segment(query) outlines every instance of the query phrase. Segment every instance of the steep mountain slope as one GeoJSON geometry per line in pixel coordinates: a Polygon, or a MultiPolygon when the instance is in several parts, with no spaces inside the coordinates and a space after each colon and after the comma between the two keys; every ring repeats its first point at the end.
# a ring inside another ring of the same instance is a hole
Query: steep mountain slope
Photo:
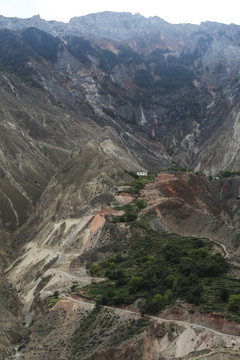
{"type": "MultiPolygon", "coordinates": [[[[123,128],[119,135],[110,124],[102,128],[96,123],[97,117],[82,98],[81,93],[77,98],[77,106],[71,92],[52,82],[50,78],[46,79],[51,86],[51,92],[59,96],[55,100],[44,91],[31,80],[32,72],[26,67],[26,72],[22,70],[29,55],[34,55],[35,61],[41,61],[46,77],[50,76],[46,68],[49,64],[26,45],[22,45],[19,37],[10,32],[3,32],[2,37],[2,45],[12,59],[18,62],[11,63],[2,58],[1,87],[1,185],[1,269],[5,270],[14,257],[14,252],[18,250],[23,243],[29,241],[28,234],[32,233],[36,221],[35,217],[31,217],[32,225],[26,225],[19,236],[8,237],[14,230],[24,224],[29,216],[34,212],[37,201],[46,188],[53,175],[57,173],[64,174],[73,172],[70,178],[66,181],[65,190],[68,195],[69,190],[73,199],[79,183],[74,184],[75,180],[83,183],[83,194],[87,182],[91,180],[96,182],[96,195],[100,195],[104,188],[108,192],[107,178],[103,176],[102,184],[98,183],[101,173],[118,170],[138,170],[142,168],[146,161],[153,164],[157,162],[157,156],[163,153],[163,158],[160,162],[167,163],[168,156],[164,154],[164,149],[157,144],[153,150],[148,148],[149,141],[143,137],[126,133],[123,128]],[[105,169],[105,162],[109,162],[109,167],[105,169]],[[88,178],[87,171],[93,172],[88,178]],[[126,152],[127,143],[129,147],[126,152]]],[[[20,337],[26,337],[23,330],[19,330],[24,320],[21,316],[21,304],[17,303],[19,321],[16,317],[16,313],[12,313],[6,300],[12,297],[9,283],[2,279],[1,285],[2,299],[2,313],[8,313],[9,321],[3,319],[2,326],[2,354],[10,351],[9,343],[20,342],[20,337]]],[[[67,212],[67,217],[76,216],[75,213],[81,214],[81,195],[73,201],[72,207],[66,204],[67,212]]],[[[53,211],[45,209],[41,219],[46,217],[45,225],[57,211],[59,205],[56,201],[53,211]],[[52,215],[49,219],[47,212],[52,215]]],[[[57,193],[60,189],[57,185],[54,192],[49,191],[53,200],[48,199],[49,204],[65,194],[57,193]]],[[[90,198],[95,190],[90,188],[89,194],[90,198]]],[[[44,40],[49,39],[46,33],[44,40]]],[[[88,203],[88,198],[84,201],[88,203]]]]}
{"type": "Polygon", "coordinates": [[[240,292],[239,279],[239,177],[209,181],[206,176],[182,169],[179,164],[212,176],[223,170],[238,170],[239,164],[239,26],[205,23],[199,25],[172,25],[157,17],[146,19],[140,15],[106,13],[71,19],[69,24],[50,22],[34,17],[30,19],[0,18],[0,262],[1,274],[0,293],[1,327],[0,352],[3,357],[29,359],[126,359],[153,359],[182,358],[217,359],[220,353],[223,359],[237,358],[239,345],[238,313],[227,302],[240,292]],[[147,291],[138,284],[142,269],[152,285],[147,291]],[[138,170],[154,170],[147,179],[135,179],[138,170]],[[116,286],[116,278],[124,269],[128,275],[116,286]],[[218,311],[212,326],[206,311],[218,311]],[[169,317],[170,321],[149,316],[153,308],[159,317],[169,317]],[[205,303],[196,303],[201,291],[206,297],[205,303]],[[216,251],[220,251],[233,266],[227,269],[226,262],[216,251]],[[93,291],[103,291],[109,280],[111,285],[100,297],[93,291]],[[94,300],[102,305],[91,312],[94,300]],[[209,265],[213,272],[213,280],[208,276],[209,265]],[[138,310],[149,314],[145,319],[138,310]],[[180,296],[176,309],[171,308],[180,296]],[[174,260],[170,252],[181,257],[174,260]],[[196,273],[189,278],[189,269],[196,273]],[[192,265],[197,258],[198,269],[192,265]],[[201,275],[203,258],[205,269],[201,275]],[[160,313],[167,304],[166,313],[160,313]],[[171,249],[162,257],[169,245],[171,249]],[[226,294],[219,293],[222,286],[226,294]],[[191,345],[185,346],[190,337],[191,345]],[[154,269],[145,271],[148,265],[154,269]],[[168,167],[168,171],[158,172],[168,167]]]}
{"type": "Polygon", "coordinates": [[[69,90],[74,92],[76,102],[79,96],[78,89],[98,115],[106,120],[106,115],[118,123],[122,120],[144,131],[153,139],[162,142],[174,159],[203,170],[207,173],[216,173],[223,168],[238,168],[238,147],[237,143],[239,103],[238,95],[239,83],[238,79],[240,50],[238,37],[239,33],[239,26],[206,22],[199,26],[187,25],[172,25],[156,17],[147,19],[138,14],[133,16],[127,13],[112,13],[106,12],[73,19],[68,24],[46,21],[36,17],[24,20],[12,18],[1,18],[1,27],[22,31],[23,43],[28,46],[28,58],[36,58],[36,54],[55,63],[49,76],[35,62],[31,63],[31,69],[38,73],[38,81],[58,99],[73,102],[73,98],[69,96],[69,90]],[[45,33],[32,28],[28,29],[31,25],[54,36],[49,36],[45,33]],[[53,75],[55,86],[51,81],[53,75]]]}
{"type": "MultiPolygon", "coordinates": [[[[45,218],[45,225],[49,226],[53,215],[57,215],[60,203],[66,201],[60,220],[65,212],[67,217],[77,217],[81,215],[83,202],[87,204],[92,195],[98,195],[109,190],[107,179],[113,172],[128,170],[138,170],[142,168],[143,159],[150,157],[152,162],[157,161],[153,153],[148,151],[143,139],[143,145],[137,141],[126,151],[126,139],[123,147],[121,138],[111,126],[101,127],[94,121],[95,115],[89,110],[72,109],[67,105],[54,104],[45,92],[35,87],[31,88],[12,75],[2,71],[1,78],[1,181],[1,269],[5,270],[14,257],[14,253],[33,236],[37,221],[40,223],[45,218]],[[30,223],[22,228],[21,233],[13,237],[9,236],[12,232],[25,223],[27,218],[34,213],[37,201],[49,183],[49,187],[46,191],[49,206],[52,202],[53,209],[45,209],[41,211],[39,206],[36,211],[42,216],[36,220],[35,215],[30,218],[30,223]],[[50,180],[54,174],[67,174],[64,180],[57,185],[54,177],[50,180]],[[147,153],[140,158],[136,156],[141,150],[144,145],[147,153]],[[83,186],[82,191],[76,198],[76,192],[81,182],[83,186]],[[87,189],[88,185],[93,180],[93,188],[87,189]],[[65,182],[65,194],[60,191],[65,182]],[[84,202],[82,196],[87,196],[84,202]],[[131,151],[135,146],[136,152],[131,151]],[[65,200],[70,196],[72,200],[65,200]],[[102,175],[103,179],[99,182],[102,175]]],[[[1,351],[3,355],[11,350],[9,343],[21,342],[21,338],[27,338],[24,329],[20,330],[24,321],[21,315],[21,305],[14,294],[14,290],[9,289],[10,285],[3,277],[0,285],[2,295],[1,312],[8,314],[8,320],[4,317],[2,321],[1,351]],[[13,295],[17,312],[12,312],[11,299],[13,295]]],[[[57,251],[53,246],[53,255],[57,251]]],[[[33,263],[37,258],[32,258],[33,263]]]]}
{"type": "MultiPolygon", "coordinates": [[[[101,149],[89,143],[84,152],[72,160],[72,166],[52,179],[41,198],[35,214],[25,225],[16,232],[11,241],[27,242],[21,249],[21,255],[5,272],[7,279],[12,282],[24,304],[23,312],[27,324],[31,324],[30,328],[31,334],[22,351],[22,357],[40,359],[50,355],[53,360],[62,355],[63,359],[74,358],[99,359],[109,357],[123,359],[127,354],[133,358],[141,358],[158,359],[160,355],[164,360],[171,354],[176,358],[196,354],[204,359],[223,352],[223,360],[238,355],[239,325],[227,320],[224,315],[216,314],[214,321],[198,313],[199,309],[192,306],[184,311],[183,306],[179,303],[179,309],[171,311],[171,306],[163,317],[170,317],[171,321],[154,319],[151,324],[141,318],[137,309],[138,301],[134,302],[131,312],[107,307],[101,307],[87,317],[86,310],[92,310],[94,306],[91,300],[74,295],[75,291],[93,282],[102,286],[101,281],[106,280],[106,276],[88,271],[96,268],[96,263],[116,261],[119,251],[126,258],[131,255],[129,248],[131,245],[134,258],[139,259],[155,257],[151,253],[155,251],[151,244],[151,231],[157,239],[174,230],[180,234],[196,236],[190,240],[197,245],[197,237],[206,236],[214,240],[214,246],[236,262],[239,250],[238,230],[233,228],[230,211],[214,189],[214,183],[210,183],[205,177],[199,177],[191,173],[161,173],[141,190],[137,198],[142,199],[148,206],[142,210],[136,222],[116,222],[112,220],[122,214],[116,205],[128,201],[135,202],[135,196],[118,191],[125,187],[116,185],[131,182],[131,177],[124,172],[114,155],[109,158],[101,149]],[[186,348],[185,344],[191,333],[192,345],[186,348]],[[151,353],[146,351],[147,343],[153,346],[151,353]],[[143,246],[146,249],[148,256],[144,256],[143,246]],[[189,323],[198,322],[199,328],[189,323]],[[181,322],[177,317],[182,313],[181,322]],[[91,165],[85,166],[89,159],[91,165]],[[228,349],[225,354],[223,345],[228,349]],[[143,220],[144,227],[140,227],[143,220]]],[[[181,239],[175,237],[170,240],[173,244],[172,255],[178,251],[176,241],[182,244],[181,239]]],[[[215,292],[216,302],[219,302],[218,292],[215,292]]],[[[235,279],[235,290],[240,286],[235,279]]]]}

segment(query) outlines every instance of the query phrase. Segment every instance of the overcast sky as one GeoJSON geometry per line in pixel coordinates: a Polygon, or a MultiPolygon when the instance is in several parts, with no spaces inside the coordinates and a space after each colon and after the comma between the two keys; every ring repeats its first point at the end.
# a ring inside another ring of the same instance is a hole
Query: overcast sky
{"type": "Polygon", "coordinates": [[[135,13],[139,13],[147,17],[152,16],[158,16],[171,23],[193,23],[198,24],[202,21],[215,21],[228,24],[231,23],[240,24],[240,0],[174,0],[136,0],[87,0],[83,1],[79,0],[67,0],[63,1],[59,0],[0,0],[0,15],[11,17],[17,17],[26,18],[39,14],[43,19],[50,20],[55,20],[68,22],[71,17],[85,15],[92,13],[103,11],[123,11],[135,13]]]}

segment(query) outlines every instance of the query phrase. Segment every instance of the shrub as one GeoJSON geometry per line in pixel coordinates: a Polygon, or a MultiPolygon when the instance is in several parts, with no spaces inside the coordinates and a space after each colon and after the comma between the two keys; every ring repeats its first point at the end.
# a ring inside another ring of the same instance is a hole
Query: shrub
{"type": "Polygon", "coordinates": [[[165,306],[169,304],[172,299],[172,294],[171,290],[167,290],[164,295],[163,295],[159,293],[155,294],[151,300],[146,304],[146,310],[151,313],[156,313],[162,310],[165,306]]]}
{"type": "Polygon", "coordinates": [[[71,287],[71,292],[75,292],[77,290],[78,284],[73,284],[71,287]]]}
{"type": "Polygon", "coordinates": [[[47,306],[50,308],[54,306],[59,300],[59,298],[49,298],[47,301],[47,306]]]}
{"type": "Polygon", "coordinates": [[[97,264],[93,264],[91,269],[90,272],[91,276],[98,276],[99,274],[99,265],[97,264]]]}
{"type": "Polygon", "coordinates": [[[146,206],[145,202],[142,200],[138,200],[140,199],[136,200],[134,205],[140,210],[141,209],[145,208],[146,206]]]}
{"type": "Polygon", "coordinates": [[[105,273],[107,277],[111,280],[119,280],[124,278],[124,274],[122,270],[116,270],[114,271],[109,271],[105,273]]]}
{"type": "Polygon", "coordinates": [[[126,171],[126,173],[134,178],[138,179],[140,177],[134,172],[130,171],[126,171]]]}
{"type": "Polygon", "coordinates": [[[240,315],[240,294],[236,294],[238,295],[230,295],[228,305],[228,310],[229,310],[240,315]]]}
{"type": "Polygon", "coordinates": [[[173,275],[171,274],[167,276],[165,282],[168,289],[172,289],[175,281],[176,281],[176,277],[173,275]]]}
{"type": "Polygon", "coordinates": [[[220,171],[216,176],[220,178],[220,179],[224,178],[231,177],[238,175],[238,172],[234,172],[226,170],[224,171],[220,171]]]}
{"type": "Polygon", "coordinates": [[[168,300],[167,296],[159,294],[157,294],[153,297],[152,302],[154,306],[157,310],[160,310],[167,305],[168,301],[168,300]]]}
{"type": "Polygon", "coordinates": [[[60,294],[58,290],[54,291],[53,297],[54,296],[56,298],[58,298],[60,294]]]}
{"type": "Polygon", "coordinates": [[[52,307],[60,300],[59,297],[60,294],[58,290],[55,290],[52,296],[48,297],[47,300],[47,305],[50,309],[52,307]]]}
{"type": "Polygon", "coordinates": [[[224,288],[222,288],[221,290],[220,288],[219,294],[220,298],[223,302],[227,302],[228,301],[229,293],[228,289],[224,288]]]}
{"type": "Polygon", "coordinates": [[[198,305],[200,303],[201,295],[203,291],[203,287],[200,284],[196,284],[196,285],[190,287],[187,291],[186,296],[186,300],[190,303],[194,303],[192,304],[198,305]]]}
{"type": "Polygon", "coordinates": [[[145,282],[143,278],[139,276],[135,276],[134,278],[133,276],[129,282],[129,293],[134,293],[141,289],[143,289],[145,286],[145,282]]]}
{"type": "Polygon", "coordinates": [[[180,259],[184,254],[184,253],[180,246],[175,244],[168,244],[164,247],[163,251],[166,261],[169,261],[173,263],[179,263],[180,259]]]}
{"type": "Polygon", "coordinates": [[[180,166],[172,166],[166,169],[168,171],[172,171],[176,172],[183,171],[183,172],[190,171],[188,169],[180,166]]]}

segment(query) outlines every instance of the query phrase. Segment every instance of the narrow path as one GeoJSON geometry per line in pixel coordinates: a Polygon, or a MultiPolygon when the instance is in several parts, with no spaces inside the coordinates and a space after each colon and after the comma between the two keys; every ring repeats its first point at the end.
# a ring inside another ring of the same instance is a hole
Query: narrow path
{"type": "MultiPolygon", "coordinates": [[[[144,315],[149,318],[157,321],[160,322],[174,323],[181,326],[187,327],[191,327],[194,329],[198,329],[208,331],[218,336],[224,336],[228,337],[232,339],[238,339],[240,342],[240,336],[227,334],[221,332],[205,326],[185,321],[175,320],[171,320],[156,316],[144,315]]],[[[89,305],[92,309],[94,305],[95,307],[95,303],[92,303],[79,300],[75,299],[70,296],[69,296],[62,294],[61,296],[65,299],[71,301],[77,302],[81,304],[89,305]]],[[[107,306],[101,306],[106,309],[117,310],[127,313],[137,315],[141,317],[140,313],[136,311],[127,310],[120,308],[113,307],[107,306]]]]}
{"type": "Polygon", "coordinates": [[[66,271],[55,268],[53,268],[52,267],[51,272],[56,273],[62,274],[64,276],[73,280],[73,281],[77,281],[79,282],[81,280],[85,280],[98,281],[98,282],[106,280],[106,278],[94,277],[90,276],[86,274],[82,275],[75,275],[70,273],[66,271]]]}

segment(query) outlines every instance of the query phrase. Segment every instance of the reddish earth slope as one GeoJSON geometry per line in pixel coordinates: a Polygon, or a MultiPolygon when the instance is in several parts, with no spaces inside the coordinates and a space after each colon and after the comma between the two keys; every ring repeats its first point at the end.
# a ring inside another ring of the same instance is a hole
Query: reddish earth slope
{"type": "Polygon", "coordinates": [[[161,229],[181,235],[186,236],[206,237],[221,245],[221,247],[227,254],[231,258],[237,259],[239,252],[239,230],[233,226],[233,220],[232,211],[221,196],[217,189],[215,181],[211,182],[203,175],[196,175],[192,173],[182,172],[169,173],[163,172],[158,175],[154,183],[147,184],[141,193],[141,197],[148,205],[144,212],[152,217],[152,227],[161,229]]]}

